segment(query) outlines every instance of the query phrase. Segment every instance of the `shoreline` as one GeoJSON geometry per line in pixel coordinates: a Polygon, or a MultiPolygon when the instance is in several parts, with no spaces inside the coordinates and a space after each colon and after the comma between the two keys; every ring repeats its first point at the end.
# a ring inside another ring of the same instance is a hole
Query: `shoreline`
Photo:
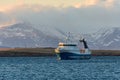
{"type": "MultiPolygon", "coordinates": [[[[48,56],[56,56],[54,50],[54,48],[0,48],[0,57],[33,57],[48,56]]],[[[92,52],[92,56],[120,56],[120,50],[91,50],[92,52]]]]}

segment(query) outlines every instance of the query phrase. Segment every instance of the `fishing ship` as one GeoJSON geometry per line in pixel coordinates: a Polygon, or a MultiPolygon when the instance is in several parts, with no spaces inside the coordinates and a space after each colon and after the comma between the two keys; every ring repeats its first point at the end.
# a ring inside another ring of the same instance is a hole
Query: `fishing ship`
{"type": "Polygon", "coordinates": [[[84,47],[81,49],[79,48],[77,44],[68,42],[69,43],[59,43],[57,48],[55,50],[56,56],[57,54],[57,59],[60,60],[67,60],[80,59],[90,59],[91,57],[91,52],[89,48],[88,47],[86,40],[84,38],[78,41],[83,44],[84,47]]]}

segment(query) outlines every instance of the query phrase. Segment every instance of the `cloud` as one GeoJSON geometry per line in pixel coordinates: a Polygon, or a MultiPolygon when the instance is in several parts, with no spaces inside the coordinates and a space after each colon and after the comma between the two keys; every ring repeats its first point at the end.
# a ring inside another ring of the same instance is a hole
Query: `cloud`
{"type": "MultiPolygon", "coordinates": [[[[26,21],[31,23],[32,24],[39,25],[43,25],[47,26],[60,28],[65,31],[76,32],[93,32],[100,28],[100,26],[105,27],[107,26],[112,27],[120,26],[119,20],[120,22],[120,18],[119,13],[120,15],[119,7],[111,8],[111,6],[115,6],[114,1],[112,0],[84,0],[79,2],[74,3],[69,6],[65,7],[61,7],[65,5],[61,5],[59,8],[58,7],[56,7],[45,5],[44,6],[39,4],[30,5],[28,4],[23,4],[22,2],[19,4],[14,5],[10,5],[6,6],[5,11],[4,10],[2,11],[6,13],[11,12],[10,14],[4,15],[0,14],[0,22],[1,26],[3,26],[13,24],[20,21],[26,21]],[[112,10],[107,10],[109,8],[112,10]],[[60,8],[61,8],[60,10],[58,9],[60,8]]],[[[36,28],[41,28],[40,26],[36,26],[36,28]]],[[[119,0],[118,2],[120,2],[119,0]]],[[[119,6],[118,4],[117,6],[119,6]]]]}
{"type": "Polygon", "coordinates": [[[93,6],[103,6],[105,8],[110,8],[115,6],[115,4],[113,3],[118,2],[120,1],[112,0],[84,0],[84,1],[74,4],[73,7],[78,8],[88,7],[93,6]]]}
{"type": "Polygon", "coordinates": [[[10,4],[0,5],[0,12],[4,13],[8,13],[13,11],[19,8],[20,6],[21,8],[24,4],[23,0],[18,0],[17,3],[12,4],[14,3],[10,4]]]}
{"type": "Polygon", "coordinates": [[[0,12],[0,24],[5,22],[11,20],[11,17],[5,14],[0,12]]]}
{"type": "Polygon", "coordinates": [[[0,12],[5,13],[9,11],[13,10],[14,6],[10,5],[8,6],[0,6],[0,12]]]}
{"type": "Polygon", "coordinates": [[[13,4],[14,3],[10,4],[0,5],[0,12],[3,13],[8,14],[13,13],[19,11],[19,12],[22,11],[29,10],[33,11],[38,12],[45,9],[51,7],[49,6],[44,6],[40,4],[28,4],[24,2],[26,1],[22,0],[17,0],[17,2],[13,4]]]}
{"type": "Polygon", "coordinates": [[[24,1],[26,0],[17,0],[17,2],[13,4],[14,3],[4,5],[0,5],[0,12],[7,13],[9,13],[14,12],[19,10],[20,11],[29,9],[36,12],[40,12],[42,10],[47,10],[51,8],[62,9],[72,7],[77,8],[81,8],[93,6],[95,7],[96,6],[104,6],[105,8],[109,8],[113,6],[114,6],[114,4],[115,0],[89,0],[75,1],[77,2],[74,1],[73,3],[68,1],[68,4],[67,1],[61,1],[58,5],[56,4],[57,5],[56,7],[54,3],[53,6],[51,2],[51,5],[47,5],[48,3],[48,1],[46,5],[45,3],[43,4],[44,3],[39,3],[29,4],[24,1]]]}
{"type": "Polygon", "coordinates": [[[0,28],[6,27],[10,25],[16,24],[17,23],[16,19],[12,19],[11,21],[7,21],[0,24],[0,28]]]}
{"type": "Polygon", "coordinates": [[[5,27],[9,25],[11,25],[19,22],[21,22],[17,20],[17,18],[7,14],[0,12],[0,28],[5,27]]]}
{"type": "Polygon", "coordinates": [[[110,8],[114,6],[115,0],[106,0],[104,5],[105,5],[106,8],[110,8]]]}
{"type": "Polygon", "coordinates": [[[87,7],[97,5],[99,2],[99,0],[85,0],[82,2],[80,2],[73,5],[75,8],[87,7]]]}
{"type": "MultiPolygon", "coordinates": [[[[64,31],[77,32],[92,32],[96,31],[101,27],[112,27],[116,26],[115,27],[120,25],[119,20],[120,22],[120,17],[118,13],[120,13],[119,9],[115,10],[114,9],[110,10],[106,10],[105,8],[101,7],[97,6],[99,7],[78,8],[78,9],[72,7],[61,10],[59,10],[51,8],[51,9],[39,12],[36,12],[38,13],[32,11],[28,13],[28,11],[23,13],[24,14],[20,15],[16,16],[18,19],[18,16],[19,16],[19,20],[26,21],[27,21],[34,24],[43,25],[47,26],[60,28],[64,31]]],[[[35,27],[40,29],[40,25],[39,27],[35,27]]]]}
{"type": "Polygon", "coordinates": [[[19,12],[25,11],[26,10],[30,10],[35,12],[39,12],[43,10],[47,10],[51,8],[55,8],[50,6],[45,6],[37,4],[36,5],[24,4],[17,4],[15,5],[10,5],[0,6],[0,12],[3,13],[8,14],[13,13],[18,11],[19,12]]]}

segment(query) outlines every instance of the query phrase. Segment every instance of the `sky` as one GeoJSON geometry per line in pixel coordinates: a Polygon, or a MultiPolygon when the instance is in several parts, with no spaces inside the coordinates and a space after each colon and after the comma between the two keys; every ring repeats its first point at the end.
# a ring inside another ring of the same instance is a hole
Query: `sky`
{"type": "Polygon", "coordinates": [[[100,29],[106,27],[106,28],[115,27],[120,27],[120,0],[0,0],[0,27],[4,27],[9,25],[21,22],[26,22],[34,25],[35,28],[41,29],[41,27],[58,28],[66,32],[85,33],[91,33],[96,32],[100,29]]]}

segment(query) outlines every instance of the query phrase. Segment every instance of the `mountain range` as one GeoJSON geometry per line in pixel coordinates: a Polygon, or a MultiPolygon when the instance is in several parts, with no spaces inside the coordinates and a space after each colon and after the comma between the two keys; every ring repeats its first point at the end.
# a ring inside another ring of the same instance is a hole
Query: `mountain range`
{"type": "Polygon", "coordinates": [[[91,42],[91,48],[95,49],[96,46],[96,49],[111,50],[119,50],[120,48],[120,28],[118,27],[115,27],[111,28],[106,28],[108,29],[104,28],[93,34],[92,33],[90,37],[94,40],[92,41],[88,40],[89,42],[90,44],[91,42]]]}
{"type": "MultiPolygon", "coordinates": [[[[41,27],[41,25],[40,24],[41,29],[40,30],[33,27],[33,25],[26,23],[18,23],[11,25],[0,28],[0,47],[12,47],[10,48],[19,47],[57,47],[57,45],[60,41],[63,42],[65,37],[66,37],[66,33],[61,30],[56,28],[54,29],[45,27],[41,27]]],[[[95,33],[87,34],[82,34],[87,41],[88,45],[90,49],[94,49],[111,50],[111,49],[114,50],[114,49],[119,50],[120,48],[120,28],[118,27],[112,27],[114,28],[110,28],[106,29],[106,28],[101,29],[95,33]]],[[[77,36],[75,35],[72,36],[73,41],[78,41],[80,38],[78,33],[77,36]]]]}
{"type": "Polygon", "coordinates": [[[33,27],[29,24],[25,23],[16,23],[18,24],[14,24],[9,26],[2,27],[0,30],[0,46],[5,47],[14,47],[12,48],[17,47],[56,47],[56,43],[57,45],[60,39],[59,38],[55,36],[51,36],[47,34],[46,34],[43,32],[33,27]]]}

